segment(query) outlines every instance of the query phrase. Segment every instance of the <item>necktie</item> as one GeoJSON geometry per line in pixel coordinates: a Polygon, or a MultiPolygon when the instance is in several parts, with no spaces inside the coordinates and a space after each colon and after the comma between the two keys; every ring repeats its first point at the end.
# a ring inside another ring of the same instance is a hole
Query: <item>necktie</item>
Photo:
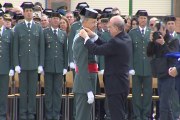
{"type": "Polygon", "coordinates": [[[144,38],[144,29],[143,30],[142,28],[141,33],[144,38]]]}
{"type": "Polygon", "coordinates": [[[30,27],[31,23],[26,24],[28,25],[28,29],[30,29],[30,27]]]}
{"type": "Polygon", "coordinates": [[[57,30],[54,30],[54,35],[58,36],[57,35],[57,30]]]}

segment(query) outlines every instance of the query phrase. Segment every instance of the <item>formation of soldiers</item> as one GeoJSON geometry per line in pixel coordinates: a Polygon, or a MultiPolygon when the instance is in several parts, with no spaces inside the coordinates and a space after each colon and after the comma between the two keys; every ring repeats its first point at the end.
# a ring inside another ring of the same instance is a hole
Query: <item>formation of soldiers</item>
{"type": "MultiPolygon", "coordinates": [[[[98,91],[98,80],[97,75],[98,71],[103,75],[104,69],[104,60],[103,56],[96,56],[88,53],[87,49],[82,48],[83,42],[73,41],[80,36],[78,36],[79,30],[85,27],[89,28],[94,27],[89,24],[81,23],[87,18],[93,18],[98,22],[94,32],[106,42],[110,40],[111,36],[108,30],[108,22],[111,17],[117,15],[121,16],[121,11],[117,8],[108,7],[103,10],[98,9],[94,9],[96,14],[91,13],[87,8],[91,7],[86,2],[78,3],[75,11],[68,11],[61,8],[56,11],[49,9],[43,9],[42,4],[40,3],[25,2],[19,7],[15,7],[10,3],[5,3],[3,6],[5,10],[0,9],[0,98],[0,120],[6,120],[7,112],[7,98],[8,92],[9,76],[13,76],[16,71],[19,75],[20,84],[19,87],[20,96],[19,107],[19,120],[35,120],[36,108],[36,89],[38,78],[38,74],[44,75],[45,85],[44,89],[45,97],[45,115],[47,120],[59,120],[61,107],[61,98],[64,75],[70,70],[76,75],[74,82],[73,91],[75,93],[74,108],[74,116],[75,120],[89,120],[92,106],[94,102],[94,96],[98,91]],[[88,57],[88,61],[83,61],[81,56],[85,56],[88,57]],[[83,70],[87,64],[88,70],[83,70]],[[82,106],[86,111],[81,110],[82,106]]],[[[146,49],[151,39],[151,32],[154,31],[155,25],[158,20],[157,18],[151,18],[148,26],[148,13],[144,10],[139,10],[134,17],[124,16],[125,26],[124,32],[129,33],[133,44],[133,51],[132,62],[129,74],[133,76],[132,81],[132,93],[133,97],[132,102],[133,111],[129,112],[134,114],[127,119],[142,120],[147,120],[152,118],[151,108],[152,100],[152,78],[150,60],[146,53],[146,49]]],[[[166,108],[165,103],[161,104],[160,111],[164,110],[168,112],[159,112],[163,114],[172,112],[173,116],[172,120],[180,118],[179,117],[180,108],[177,108],[177,103],[179,106],[179,98],[175,100],[173,99],[174,108],[166,108]]],[[[167,16],[165,22],[166,28],[174,39],[180,39],[178,35],[175,31],[175,16],[167,16]]],[[[99,116],[95,119],[111,119],[107,104],[105,103],[105,116],[99,116]]],[[[177,79],[176,90],[174,85],[172,98],[180,92],[180,85],[177,79]]],[[[158,108],[157,110],[156,119],[159,118],[158,108]]],[[[163,94],[165,99],[167,98],[168,94],[163,94]]],[[[167,120],[171,120],[171,118],[167,116],[167,120]]]]}

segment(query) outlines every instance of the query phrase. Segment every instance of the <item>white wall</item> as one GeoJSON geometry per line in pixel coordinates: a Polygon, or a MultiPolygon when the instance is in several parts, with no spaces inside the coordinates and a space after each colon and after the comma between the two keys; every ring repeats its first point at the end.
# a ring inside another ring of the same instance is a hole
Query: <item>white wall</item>
{"type": "MultiPolygon", "coordinates": [[[[154,16],[159,16],[170,15],[171,13],[171,0],[133,0],[133,16],[137,11],[139,9],[144,9],[148,11],[149,15],[154,16]]],[[[102,10],[106,7],[118,7],[121,11],[122,15],[128,15],[129,13],[129,0],[71,0],[71,10],[75,10],[77,3],[86,1],[90,6],[90,7],[94,8],[98,8],[102,10]]]]}

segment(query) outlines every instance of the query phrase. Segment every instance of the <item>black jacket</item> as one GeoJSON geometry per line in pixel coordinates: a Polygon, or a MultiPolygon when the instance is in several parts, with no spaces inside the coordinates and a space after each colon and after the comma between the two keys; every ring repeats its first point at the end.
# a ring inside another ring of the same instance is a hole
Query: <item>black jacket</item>
{"type": "Polygon", "coordinates": [[[152,73],[154,73],[154,75],[152,76],[160,78],[166,77],[170,76],[168,75],[168,71],[169,67],[170,67],[174,66],[177,62],[178,61],[174,58],[167,58],[165,55],[170,52],[178,52],[179,50],[179,40],[177,39],[171,38],[169,34],[167,33],[164,38],[165,42],[163,45],[161,45],[157,43],[153,42],[149,42],[147,49],[147,56],[151,57],[153,58],[151,62],[152,69],[152,73]],[[152,62],[153,61],[155,62],[152,62]]]}
{"type": "Polygon", "coordinates": [[[132,42],[128,34],[124,32],[122,32],[120,33],[109,41],[105,43],[99,39],[94,43],[90,41],[92,40],[87,40],[85,44],[85,47],[88,48],[89,52],[93,54],[100,55],[104,55],[105,57],[105,65],[104,78],[105,88],[106,94],[116,94],[126,92],[128,93],[129,87],[129,81],[128,76],[129,66],[132,49],[132,42]]]}

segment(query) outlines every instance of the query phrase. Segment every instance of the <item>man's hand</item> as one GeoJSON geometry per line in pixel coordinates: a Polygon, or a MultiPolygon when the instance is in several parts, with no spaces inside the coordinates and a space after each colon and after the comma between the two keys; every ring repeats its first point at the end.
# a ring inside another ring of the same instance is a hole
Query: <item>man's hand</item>
{"type": "Polygon", "coordinates": [[[38,66],[38,72],[39,74],[44,72],[43,67],[42,66],[38,66]]]}
{"type": "Polygon", "coordinates": [[[64,76],[67,72],[67,69],[63,69],[63,74],[64,76]]]}
{"type": "Polygon", "coordinates": [[[129,69],[129,74],[131,75],[135,75],[135,70],[131,69],[130,71],[129,69]]]}
{"type": "Polygon", "coordinates": [[[91,91],[87,93],[88,99],[87,103],[88,102],[90,104],[92,104],[94,101],[94,95],[92,91],[91,91]]]}
{"type": "Polygon", "coordinates": [[[11,77],[14,76],[14,70],[11,69],[9,72],[9,76],[11,77]]]}
{"type": "Polygon", "coordinates": [[[84,37],[84,40],[89,37],[87,33],[84,29],[81,29],[79,32],[79,37],[80,35],[83,39],[84,37]]]}
{"type": "Polygon", "coordinates": [[[90,38],[96,37],[95,36],[96,34],[88,28],[84,28],[84,29],[87,33],[90,38]]]}
{"type": "Polygon", "coordinates": [[[20,74],[21,70],[20,66],[15,66],[15,70],[18,74],[19,72],[20,74]]]}
{"type": "Polygon", "coordinates": [[[163,45],[165,43],[164,39],[162,35],[160,35],[161,38],[156,40],[156,42],[160,44],[161,45],[163,45]]]}
{"type": "Polygon", "coordinates": [[[176,67],[170,67],[168,72],[170,76],[175,77],[176,77],[178,73],[176,67]]]}

